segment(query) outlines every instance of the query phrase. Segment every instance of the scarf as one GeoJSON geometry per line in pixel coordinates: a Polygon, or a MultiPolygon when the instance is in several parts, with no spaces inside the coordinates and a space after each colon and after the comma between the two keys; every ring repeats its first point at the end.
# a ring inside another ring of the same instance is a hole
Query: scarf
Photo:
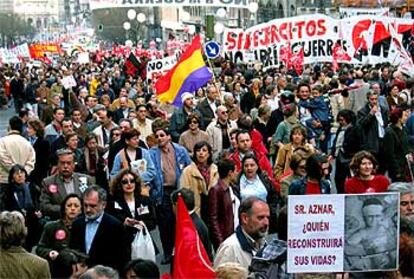
{"type": "Polygon", "coordinates": [[[197,167],[200,172],[200,173],[204,179],[206,183],[206,187],[208,190],[208,186],[210,182],[210,166],[203,165],[199,164],[197,164],[197,167]]]}
{"type": "Polygon", "coordinates": [[[26,183],[22,185],[13,184],[12,186],[12,190],[13,194],[17,197],[16,201],[20,209],[29,210],[27,209],[33,208],[33,204],[32,199],[29,188],[29,185],[30,184],[26,183]]]}

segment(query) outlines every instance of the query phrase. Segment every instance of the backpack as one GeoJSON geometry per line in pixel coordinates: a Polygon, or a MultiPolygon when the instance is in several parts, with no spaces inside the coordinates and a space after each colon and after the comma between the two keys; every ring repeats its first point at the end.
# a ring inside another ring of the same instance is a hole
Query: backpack
{"type": "Polygon", "coordinates": [[[249,279],[288,279],[293,278],[293,274],[288,274],[286,269],[287,251],[287,243],[284,241],[276,239],[272,239],[270,243],[269,243],[257,252],[257,253],[253,258],[251,263],[249,267],[249,279]]]}

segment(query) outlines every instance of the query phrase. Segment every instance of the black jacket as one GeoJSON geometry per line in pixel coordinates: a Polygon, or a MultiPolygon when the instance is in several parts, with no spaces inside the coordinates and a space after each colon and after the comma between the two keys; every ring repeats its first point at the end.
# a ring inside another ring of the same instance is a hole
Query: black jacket
{"type": "Polygon", "coordinates": [[[388,169],[388,174],[392,182],[405,181],[405,174],[407,163],[405,156],[409,153],[408,136],[405,126],[401,129],[396,126],[392,124],[386,128],[383,144],[385,148],[383,150],[384,154],[384,158],[388,160],[384,160],[387,171],[388,169]]]}
{"type": "Polygon", "coordinates": [[[215,111],[214,113],[210,106],[207,98],[206,98],[198,104],[197,108],[199,112],[200,112],[203,119],[203,123],[204,127],[208,127],[208,126],[210,123],[215,117],[215,111]]]}
{"type": "Polygon", "coordinates": [[[36,156],[36,160],[34,168],[32,172],[30,173],[29,180],[33,183],[39,186],[40,186],[43,179],[47,177],[49,168],[50,166],[50,145],[48,141],[44,139],[40,138],[38,138],[33,145],[33,147],[35,151],[36,156]]]}
{"type": "MultiPolygon", "coordinates": [[[[358,129],[360,129],[361,145],[360,150],[364,150],[369,151],[377,155],[380,150],[381,146],[381,141],[378,135],[378,122],[375,115],[372,115],[370,112],[371,109],[367,103],[363,108],[358,111],[357,117],[359,126],[358,129]]],[[[384,130],[388,124],[388,117],[385,109],[381,108],[381,113],[384,124],[384,130]]]]}
{"type": "MultiPolygon", "coordinates": [[[[121,271],[126,263],[130,260],[130,255],[128,252],[125,236],[125,232],[123,224],[114,217],[106,213],[104,213],[101,221],[94,237],[89,253],[89,258],[87,262],[88,266],[101,265],[108,266],[121,271]]],[[[83,214],[73,222],[71,233],[70,248],[77,250],[86,254],[85,240],[86,226],[85,216],[83,214]]]]}

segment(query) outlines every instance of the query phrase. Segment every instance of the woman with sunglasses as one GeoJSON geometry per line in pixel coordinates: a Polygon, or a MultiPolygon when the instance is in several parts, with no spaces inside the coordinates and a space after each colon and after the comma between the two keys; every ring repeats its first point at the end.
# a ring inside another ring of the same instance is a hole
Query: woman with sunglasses
{"type": "Polygon", "coordinates": [[[197,142],[205,141],[209,142],[209,137],[208,133],[200,129],[200,115],[197,113],[192,113],[188,116],[187,121],[187,126],[189,127],[186,131],[182,133],[179,139],[179,144],[185,147],[187,150],[190,156],[194,155],[193,154],[193,150],[194,146],[197,142]]]}
{"type": "Polygon", "coordinates": [[[128,243],[131,244],[138,229],[143,222],[150,231],[154,229],[156,225],[156,220],[154,208],[149,196],[149,188],[143,184],[141,179],[136,172],[134,172],[131,168],[127,168],[120,171],[116,177],[111,182],[110,190],[111,198],[107,208],[108,213],[112,215],[122,222],[126,229],[128,243]]]}
{"type": "Polygon", "coordinates": [[[306,161],[305,169],[306,173],[304,177],[293,181],[289,187],[289,195],[301,195],[324,194],[331,194],[331,186],[330,181],[325,179],[329,171],[330,166],[326,156],[321,154],[312,154],[306,161]]]}
{"type": "Polygon", "coordinates": [[[238,189],[234,192],[238,192],[240,195],[240,200],[242,201],[249,197],[253,196],[267,202],[270,208],[270,221],[269,230],[273,233],[276,229],[276,225],[278,201],[278,197],[277,193],[273,184],[269,178],[266,172],[262,171],[259,167],[259,163],[256,157],[253,152],[249,152],[245,154],[242,160],[242,168],[238,180],[236,187],[238,189]]]}

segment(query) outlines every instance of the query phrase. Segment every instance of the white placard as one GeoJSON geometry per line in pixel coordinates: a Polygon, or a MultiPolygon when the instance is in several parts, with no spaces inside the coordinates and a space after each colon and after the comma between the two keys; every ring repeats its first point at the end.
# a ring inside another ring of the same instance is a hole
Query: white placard
{"type": "Polygon", "coordinates": [[[374,194],[342,195],[312,195],[288,196],[288,239],[287,268],[289,273],[349,272],[391,271],[398,268],[399,214],[399,193],[378,193],[374,194]]]}

